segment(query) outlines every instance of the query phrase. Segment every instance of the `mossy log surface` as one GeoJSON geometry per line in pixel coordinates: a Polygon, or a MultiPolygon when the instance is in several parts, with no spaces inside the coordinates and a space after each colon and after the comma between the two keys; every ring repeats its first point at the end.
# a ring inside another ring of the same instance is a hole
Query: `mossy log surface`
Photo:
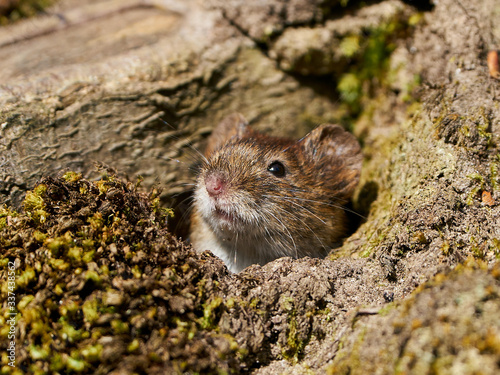
{"type": "Polygon", "coordinates": [[[104,373],[401,374],[497,374],[500,370],[500,183],[499,178],[500,82],[490,76],[486,55],[500,46],[500,7],[495,0],[443,0],[414,9],[411,2],[388,0],[362,5],[356,1],[315,0],[227,1],[89,1],[63,0],[37,17],[0,28],[0,199],[0,352],[0,373],[104,373]],[[180,202],[194,180],[192,168],[208,134],[223,116],[235,111],[242,112],[252,125],[267,133],[300,137],[321,122],[341,123],[360,139],[365,157],[361,181],[351,207],[365,218],[347,239],[325,259],[279,259],[264,266],[252,266],[238,274],[229,274],[221,261],[208,252],[199,254],[172,233],[183,234],[178,222],[180,202]],[[15,368],[8,359],[10,313],[16,313],[15,368]],[[10,288],[8,274],[15,267],[15,287],[10,288]],[[9,291],[15,295],[15,308],[10,310],[9,291]]]}

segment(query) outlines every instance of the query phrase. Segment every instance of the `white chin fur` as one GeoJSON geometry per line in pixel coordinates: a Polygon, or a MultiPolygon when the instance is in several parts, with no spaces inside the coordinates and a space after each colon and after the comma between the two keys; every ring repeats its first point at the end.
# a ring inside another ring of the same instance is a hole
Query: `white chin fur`
{"type": "MultiPolygon", "coordinates": [[[[246,212],[244,219],[236,206],[236,213],[232,210],[226,210],[241,218],[236,222],[232,223],[228,221],[216,216],[214,200],[209,195],[205,188],[198,186],[195,192],[194,197],[198,211],[203,221],[200,225],[204,228],[203,231],[209,235],[205,238],[203,243],[194,244],[201,250],[207,249],[212,251],[215,255],[222,259],[231,272],[238,272],[252,264],[264,264],[282,255],[283,250],[271,242],[260,243],[256,243],[256,239],[265,235],[263,226],[259,219],[260,217],[258,212],[246,212]]],[[[225,209],[223,204],[220,209],[225,209]]]]}

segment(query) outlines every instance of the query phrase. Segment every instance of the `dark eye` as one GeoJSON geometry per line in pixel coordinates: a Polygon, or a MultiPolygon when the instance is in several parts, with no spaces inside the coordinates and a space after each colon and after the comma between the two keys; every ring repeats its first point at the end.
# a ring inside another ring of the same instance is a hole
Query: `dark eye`
{"type": "Polygon", "coordinates": [[[275,176],[280,178],[285,176],[285,172],[286,172],[284,165],[280,162],[278,161],[274,161],[268,166],[267,170],[273,174],[275,176]]]}

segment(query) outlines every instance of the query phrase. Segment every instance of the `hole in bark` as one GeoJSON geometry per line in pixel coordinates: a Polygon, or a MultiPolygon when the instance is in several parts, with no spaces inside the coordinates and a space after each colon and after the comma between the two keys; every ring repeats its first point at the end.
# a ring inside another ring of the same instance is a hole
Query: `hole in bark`
{"type": "Polygon", "coordinates": [[[420,11],[430,11],[434,8],[434,4],[430,1],[409,0],[408,0],[404,0],[402,1],[416,8],[420,11]]]}
{"type": "Polygon", "coordinates": [[[356,211],[360,213],[361,215],[366,216],[369,214],[372,203],[377,199],[378,195],[378,191],[379,189],[378,184],[372,181],[367,181],[362,187],[357,197],[356,207],[356,211]]]}

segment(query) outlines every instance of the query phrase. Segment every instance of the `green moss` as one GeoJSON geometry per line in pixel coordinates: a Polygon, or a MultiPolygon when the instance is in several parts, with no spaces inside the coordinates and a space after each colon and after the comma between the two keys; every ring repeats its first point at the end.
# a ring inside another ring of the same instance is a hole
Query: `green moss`
{"type": "Polygon", "coordinates": [[[38,242],[42,243],[46,240],[47,236],[48,235],[37,230],[33,233],[33,235],[34,239],[38,242]]]}
{"type": "MultiPolygon", "coordinates": [[[[17,368],[13,368],[7,365],[4,366],[0,368],[0,374],[4,375],[25,375],[25,372],[17,368]]],[[[8,361],[9,360],[5,360],[4,363],[7,363],[8,361]]]]}
{"type": "Polygon", "coordinates": [[[47,359],[49,357],[49,353],[48,350],[36,345],[31,345],[29,348],[29,354],[32,360],[36,361],[39,360],[47,359]]]}
{"type": "Polygon", "coordinates": [[[467,176],[467,178],[469,178],[479,183],[480,183],[480,188],[482,189],[484,186],[484,177],[477,173],[474,173],[467,176]]]}
{"type": "Polygon", "coordinates": [[[22,318],[25,323],[30,326],[34,323],[40,322],[43,318],[45,316],[45,312],[41,307],[34,305],[30,305],[22,311],[22,318]]]}
{"type": "Polygon", "coordinates": [[[373,247],[369,247],[363,251],[359,254],[360,258],[368,258],[371,254],[373,250],[373,247]]]}
{"type": "MultiPolygon", "coordinates": [[[[8,225],[13,227],[4,229],[6,248],[0,239],[2,272],[6,270],[9,259],[19,259],[21,266],[17,268],[16,289],[17,307],[22,309],[17,316],[19,326],[27,332],[25,345],[19,346],[19,355],[26,360],[24,365],[28,373],[94,373],[97,366],[118,371],[122,363],[110,363],[102,354],[103,349],[98,340],[105,336],[120,335],[126,345],[130,343],[125,357],[141,356],[140,373],[151,366],[150,359],[165,364],[164,353],[175,350],[182,355],[178,362],[186,362],[186,373],[216,373],[217,366],[212,362],[227,355],[225,363],[233,363],[238,351],[236,340],[224,337],[228,345],[219,345],[215,354],[204,348],[210,348],[213,337],[220,341],[222,336],[216,332],[219,319],[226,307],[220,297],[207,301],[207,294],[218,288],[218,281],[211,282],[209,292],[206,288],[205,272],[194,259],[198,254],[160,235],[166,229],[161,221],[161,209],[147,195],[133,190],[133,186],[107,180],[100,186],[116,189],[119,194],[123,194],[123,202],[108,201],[114,214],[105,218],[95,211],[106,198],[100,195],[94,182],[77,180],[66,177],[57,179],[47,179],[33,191],[26,204],[28,210],[45,210],[49,213],[43,226],[21,213],[19,219],[9,221],[8,225]],[[193,340],[194,345],[202,344],[203,352],[211,361],[201,365],[187,359],[183,351],[186,339],[193,340]],[[190,300],[185,312],[171,311],[168,306],[168,297],[177,295],[190,300]],[[70,212],[87,212],[88,221],[68,229],[64,220],[70,212]],[[159,356],[149,352],[157,349],[146,346],[149,335],[159,338],[166,348],[159,356]],[[126,262],[125,258],[133,259],[139,250],[143,252],[145,261],[126,262]],[[80,184],[88,186],[87,197],[79,195],[80,184]],[[166,300],[156,299],[158,290],[166,293],[166,300]],[[57,354],[51,346],[45,346],[44,342],[57,344],[57,354]],[[200,326],[213,332],[203,332],[200,340],[200,326]],[[108,295],[110,290],[116,291],[117,296],[108,295]],[[140,279],[130,279],[131,274],[140,279]],[[67,190],[70,194],[58,194],[67,190]]],[[[0,315],[0,336],[5,337],[9,328],[4,317],[0,315]]],[[[0,213],[6,219],[11,212],[3,208],[0,213]]]]}
{"type": "Polygon", "coordinates": [[[111,327],[113,332],[118,335],[121,334],[125,334],[129,332],[129,327],[128,323],[122,321],[117,319],[111,321],[111,327]]]}
{"type": "Polygon", "coordinates": [[[35,297],[32,295],[24,295],[17,305],[17,309],[22,312],[23,311],[24,311],[29,304],[33,301],[35,297]]]}
{"type": "Polygon", "coordinates": [[[158,354],[154,352],[150,352],[149,354],[148,352],[148,357],[151,361],[156,363],[160,363],[162,362],[161,358],[158,354]]]}
{"type": "Polygon", "coordinates": [[[490,176],[491,184],[493,191],[497,191],[499,187],[498,178],[498,158],[500,158],[500,155],[497,155],[497,160],[494,160],[490,165],[490,176]]]}
{"type": "Polygon", "coordinates": [[[280,305],[282,309],[288,311],[292,311],[293,307],[293,302],[294,302],[293,298],[292,298],[288,296],[282,295],[280,299],[280,305]]]}
{"type": "Polygon", "coordinates": [[[206,280],[204,279],[197,283],[197,294],[199,298],[200,298],[205,295],[206,280]]]}
{"type": "Polygon", "coordinates": [[[95,271],[91,270],[87,270],[85,273],[85,280],[90,280],[94,281],[97,285],[100,285],[102,281],[101,276],[95,271]]]}
{"type": "Polygon", "coordinates": [[[82,241],[82,245],[85,250],[94,249],[95,245],[95,241],[94,241],[91,239],[85,239],[83,240],[82,241]]]}
{"type": "Polygon", "coordinates": [[[72,260],[78,262],[80,262],[82,259],[82,254],[83,250],[81,247],[73,246],[68,251],[66,255],[72,260]]]}
{"type": "Polygon", "coordinates": [[[424,18],[424,14],[421,12],[416,13],[412,14],[408,20],[408,25],[411,26],[416,26],[422,22],[424,18]]]}
{"type": "Polygon", "coordinates": [[[232,298],[232,297],[228,299],[225,304],[226,308],[230,309],[234,308],[236,302],[234,298],[232,298]]]}
{"type": "Polygon", "coordinates": [[[128,345],[127,350],[130,353],[136,352],[139,349],[140,345],[138,340],[136,339],[135,339],[128,345]]]}
{"type": "Polygon", "coordinates": [[[7,225],[9,218],[16,217],[18,216],[17,212],[10,209],[6,207],[0,207],[0,230],[4,229],[7,225]]]}
{"type": "Polygon", "coordinates": [[[82,339],[82,330],[78,329],[75,329],[72,325],[68,323],[63,319],[60,320],[61,326],[59,333],[60,337],[62,337],[62,339],[66,340],[71,343],[74,343],[82,339]]]}
{"type": "Polygon", "coordinates": [[[414,74],[413,79],[405,85],[404,90],[404,92],[401,98],[405,103],[416,105],[420,108],[421,104],[416,102],[415,101],[414,97],[411,95],[414,90],[419,87],[422,83],[422,76],[419,74],[414,74]]]}
{"type": "Polygon", "coordinates": [[[108,266],[104,264],[100,268],[100,273],[104,276],[109,276],[110,273],[109,268],[108,266]]]}
{"type": "MultiPolygon", "coordinates": [[[[353,59],[350,70],[340,76],[337,85],[337,89],[351,116],[357,117],[361,112],[363,99],[373,96],[374,88],[389,84],[390,78],[389,63],[391,54],[396,47],[395,40],[402,35],[406,34],[411,27],[410,20],[401,14],[396,14],[392,19],[376,27],[363,30],[367,37],[353,36],[347,36],[340,42],[340,49],[344,55],[353,59]]],[[[408,93],[420,84],[420,77],[416,76],[415,81],[409,84],[408,93]]],[[[406,101],[411,101],[411,97],[407,94],[406,101]]],[[[414,18],[411,22],[418,22],[414,18]]]]}
{"type": "Polygon", "coordinates": [[[256,297],[255,297],[250,301],[249,305],[252,309],[256,309],[260,301],[260,299],[256,297]]]}
{"type": "Polygon", "coordinates": [[[356,105],[356,111],[359,111],[358,104],[362,94],[362,83],[359,77],[356,73],[347,73],[342,76],[339,81],[337,88],[343,101],[354,107],[356,105]]]}
{"type": "Polygon", "coordinates": [[[355,55],[360,49],[360,36],[358,35],[350,35],[352,36],[347,36],[343,38],[339,46],[343,54],[347,57],[351,57],[355,55]]]}
{"type": "Polygon", "coordinates": [[[67,172],[61,177],[67,182],[76,182],[82,179],[82,175],[83,174],[70,171],[68,172],[67,172]]]}
{"type": "Polygon", "coordinates": [[[65,300],[67,301],[63,301],[59,308],[59,313],[60,311],[61,316],[66,317],[69,315],[72,315],[80,309],[80,305],[74,301],[72,300],[65,300]]]}
{"type": "Polygon", "coordinates": [[[474,236],[471,236],[470,241],[471,251],[475,258],[482,259],[484,259],[485,255],[485,248],[482,246],[478,245],[478,244],[474,236]]]}
{"type": "Polygon", "coordinates": [[[45,321],[44,321],[38,320],[40,321],[36,321],[32,322],[31,327],[30,333],[35,334],[33,335],[43,336],[47,339],[43,341],[46,343],[50,342],[50,334],[51,330],[47,325],[45,321]]]}
{"type": "Polygon", "coordinates": [[[306,346],[307,342],[306,340],[302,340],[299,336],[297,320],[295,314],[289,314],[287,320],[288,323],[287,328],[287,346],[284,348],[282,348],[282,354],[283,358],[292,361],[293,363],[297,363],[301,354],[306,346]]]}
{"type": "Polygon", "coordinates": [[[26,288],[31,282],[35,280],[36,276],[36,272],[35,271],[31,266],[27,266],[25,270],[21,272],[19,276],[16,281],[16,286],[22,288],[26,288]]]}
{"type": "MultiPolygon", "coordinates": [[[[298,329],[297,312],[294,305],[294,299],[288,296],[282,295],[279,302],[281,308],[287,312],[287,336],[286,345],[281,347],[281,353],[284,359],[288,360],[294,363],[298,362],[303,351],[310,337],[306,338],[301,337],[298,329]]],[[[309,311],[311,317],[315,312],[309,311]]],[[[305,314],[307,317],[308,313],[305,314]]]]}
{"type": "Polygon", "coordinates": [[[49,367],[51,371],[56,372],[58,372],[62,370],[65,366],[65,364],[62,355],[56,352],[54,353],[53,353],[50,359],[50,363],[49,367]]]}
{"type": "Polygon", "coordinates": [[[491,128],[491,122],[487,113],[485,107],[480,107],[479,110],[479,117],[476,122],[477,122],[477,127],[479,135],[485,139],[486,139],[488,148],[491,148],[495,146],[495,144],[493,140],[493,134],[489,131],[491,128]]]}
{"type": "Polygon", "coordinates": [[[6,318],[3,316],[2,316],[5,312],[7,310],[1,311],[2,313],[2,315],[0,315],[0,333],[1,337],[7,337],[7,336],[9,333],[9,328],[10,328],[8,324],[6,324],[6,318]]]}
{"type": "Polygon", "coordinates": [[[66,232],[63,236],[60,236],[52,238],[48,238],[44,241],[44,245],[51,251],[53,257],[57,257],[64,254],[66,250],[73,246],[74,243],[72,234],[70,232],[66,232]]]}
{"type": "Polygon", "coordinates": [[[85,321],[92,324],[93,323],[98,319],[100,315],[98,310],[99,304],[98,300],[94,298],[92,299],[87,299],[83,304],[82,309],[85,321]]]}
{"type": "Polygon", "coordinates": [[[45,210],[45,205],[43,197],[45,195],[47,188],[45,184],[41,184],[36,186],[34,190],[27,192],[23,203],[25,214],[37,224],[42,224],[46,221],[48,214],[45,210]]]}
{"type": "Polygon", "coordinates": [[[496,258],[499,259],[500,257],[500,240],[496,238],[492,238],[490,242],[490,249],[492,249],[496,258]]]}
{"type": "Polygon", "coordinates": [[[85,370],[86,366],[86,362],[80,359],[76,359],[71,357],[68,357],[66,363],[66,368],[71,371],[78,372],[82,372],[85,370]]]}
{"type": "Polygon", "coordinates": [[[104,221],[104,220],[101,213],[100,212],[96,212],[93,216],[88,218],[87,220],[90,225],[92,230],[97,231],[98,231],[103,227],[104,221]]]}
{"type": "Polygon", "coordinates": [[[45,372],[40,364],[39,366],[39,363],[34,363],[36,364],[32,364],[29,368],[29,373],[35,375],[44,375],[46,374],[46,370],[45,372]]]}
{"type": "Polygon", "coordinates": [[[109,185],[106,180],[100,180],[96,182],[96,185],[100,193],[101,194],[105,194],[109,188],[109,185]]]}
{"type": "Polygon", "coordinates": [[[394,303],[389,303],[385,305],[378,311],[378,315],[382,316],[386,316],[398,306],[394,303]]]}
{"type": "Polygon", "coordinates": [[[32,17],[41,12],[45,9],[56,3],[56,0],[21,0],[18,2],[13,2],[12,6],[9,8],[5,14],[0,16],[0,25],[5,25],[19,20],[25,18],[32,17]]]}
{"type": "MultiPolygon", "coordinates": [[[[355,370],[362,367],[360,362],[361,348],[366,336],[367,332],[367,328],[364,328],[357,336],[351,350],[348,352],[343,348],[342,341],[339,344],[339,350],[332,364],[325,370],[328,375],[333,375],[359,373],[355,370]]],[[[346,347],[350,347],[347,344],[346,347]]]]}
{"type": "Polygon", "coordinates": [[[203,317],[198,321],[200,328],[205,329],[216,329],[217,315],[219,315],[215,313],[223,303],[223,298],[217,297],[212,299],[207,303],[203,304],[203,317]]]}
{"type": "Polygon", "coordinates": [[[52,268],[56,270],[63,271],[65,271],[69,269],[70,268],[70,264],[62,259],[49,259],[49,263],[52,268]]]}
{"type": "Polygon", "coordinates": [[[54,293],[57,295],[61,296],[64,292],[64,290],[61,284],[56,284],[55,288],[54,289],[54,293]]]}
{"type": "Polygon", "coordinates": [[[445,240],[442,245],[441,248],[441,253],[445,256],[449,256],[451,252],[450,247],[450,243],[446,240],[445,240]]]}
{"type": "Polygon", "coordinates": [[[467,197],[466,202],[468,206],[472,205],[479,192],[479,191],[484,189],[484,183],[485,185],[484,177],[477,173],[474,173],[467,176],[467,178],[469,178],[473,180],[476,184],[471,190],[467,197]]]}
{"type": "MultiPolygon", "coordinates": [[[[131,271],[134,277],[134,278],[139,279],[142,277],[142,269],[138,268],[140,267],[136,265],[137,266],[132,267],[131,271]]],[[[132,254],[131,256],[128,258],[132,258],[132,254]]]]}
{"type": "Polygon", "coordinates": [[[154,213],[156,213],[160,215],[160,217],[174,217],[174,213],[173,209],[162,207],[160,198],[159,193],[160,192],[155,189],[153,189],[153,190],[150,197],[151,201],[151,209],[152,207],[154,213]]]}
{"type": "Polygon", "coordinates": [[[88,263],[92,261],[93,261],[95,252],[96,251],[92,250],[84,253],[82,257],[82,261],[87,264],[88,263]]]}
{"type": "Polygon", "coordinates": [[[420,231],[418,231],[414,233],[413,238],[414,241],[420,244],[426,244],[429,242],[424,232],[420,231]]]}

